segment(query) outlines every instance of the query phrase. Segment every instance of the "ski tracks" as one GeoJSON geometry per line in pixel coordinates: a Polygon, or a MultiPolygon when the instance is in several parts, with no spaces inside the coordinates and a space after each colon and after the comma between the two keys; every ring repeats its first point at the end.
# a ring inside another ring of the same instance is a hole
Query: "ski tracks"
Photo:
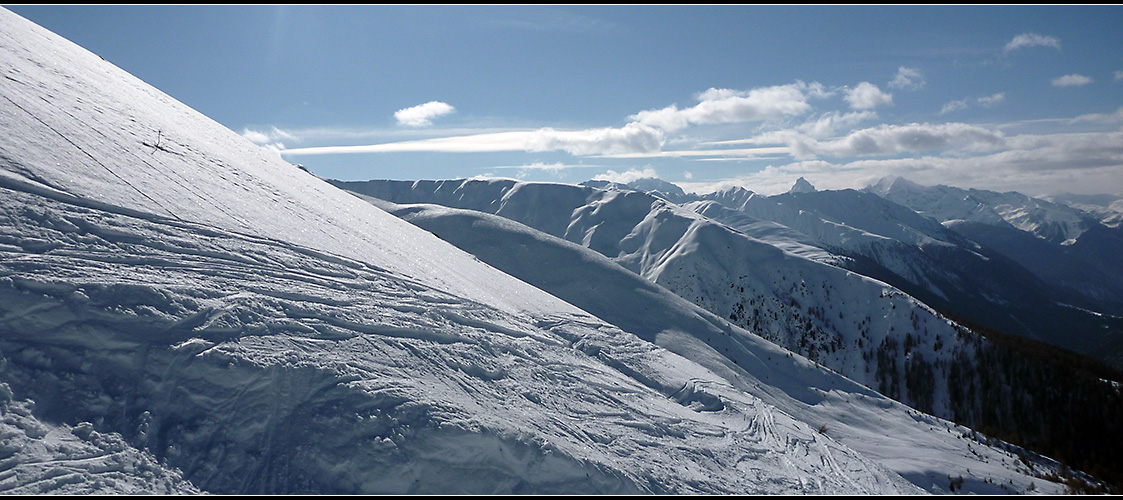
{"type": "Polygon", "coordinates": [[[0,206],[0,250],[4,257],[0,265],[0,278],[21,291],[52,294],[60,302],[72,302],[81,294],[95,305],[131,305],[134,319],[158,332],[203,336],[215,341],[247,334],[289,333],[334,338],[370,334],[446,343],[475,342],[468,336],[444,333],[448,331],[487,331],[513,337],[537,335],[508,325],[481,307],[376,268],[342,258],[331,258],[319,252],[260,238],[158,218],[142,218],[85,207],[2,187],[5,202],[0,206]]]}
{"type": "MultiPolygon", "coordinates": [[[[441,468],[442,453],[453,452],[440,436],[466,436],[517,444],[539,463],[553,463],[552,454],[575,462],[553,471],[560,481],[594,472],[616,488],[661,492],[737,493],[749,488],[768,493],[852,491],[851,485],[831,480],[801,457],[796,464],[782,458],[786,451],[820,454],[834,444],[818,442],[807,429],[785,415],[780,425],[765,404],[711,380],[691,379],[693,364],[589,316],[566,312],[538,318],[520,317],[442,292],[415,280],[351,260],[265,238],[129,211],[7,183],[0,185],[0,325],[7,355],[33,356],[44,343],[102,350],[96,355],[119,362],[114,350],[127,347],[139,359],[120,361],[121,373],[145,373],[155,427],[161,429],[165,456],[175,459],[178,448],[207,454],[177,462],[200,487],[243,491],[284,487],[284,469],[304,466],[291,455],[270,455],[303,443],[280,432],[289,419],[346,431],[384,444],[363,450],[365,459],[391,470],[413,452],[441,468]],[[388,427],[372,430],[359,420],[342,425],[328,408],[350,397],[353,390],[363,399],[399,401],[382,412],[388,427]],[[717,473],[740,457],[753,458],[761,482],[717,473]],[[279,388],[314,384],[330,387],[331,397],[305,392],[287,393],[279,388]],[[760,415],[758,426],[743,430],[737,425],[749,415],[760,415]],[[257,457],[245,470],[223,468],[257,457]]],[[[41,483],[65,491],[66,472],[41,483]]],[[[356,469],[338,477],[342,485],[367,472],[356,469]]],[[[147,409],[124,400],[121,414],[147,409]]],[[[340,438],[339,451],[362,445],[340,438]]],[[[815,464],[836,467],[835,458],[828,455],[815,464]]],[[[468,467],[495,467],[482,458],[468,467]]],[[[347,491],[361,486],[317,485],[347,491]]],[[[868,473],[873,465],[853,457],[868,473]]]]}
{"type": "Polygon", "coordinates": [[[117,493],[196,494],[200,491],[183,479],[179,471],[166,468],[150,455],[130,446],[118,435],[95,432],[87,422],[72,426],[59,426],[43,423],[32,415],[33,402],[13,400],[5,383],[0,388],[4,400],[0,402],[0,494],[113,494],[117,493]]]}

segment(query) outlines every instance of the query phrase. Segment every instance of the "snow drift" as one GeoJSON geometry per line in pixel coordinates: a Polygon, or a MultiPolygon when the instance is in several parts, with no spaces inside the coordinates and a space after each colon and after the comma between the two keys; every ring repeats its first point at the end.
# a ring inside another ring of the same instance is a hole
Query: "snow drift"
{"type": "MultiPolygon", "coordinates": [[[[825,344],[810,347],[817,360],[868,385],[878,386],[885,361],[867,359],[862,347],[892,341],[895,349],[906,346],[901,359],[926,360],[942,371],[950,358],[977,347],[961,338],[963,332],[891,287],[830,266],[802,259],[758,242],[754,243],[688,211],[676,210],[638,192],[628,195],[566,185],[494,181],[334,182],[354,190],[357,195],[430,231],[503,270],[618,325],[636,325],[630,331],[660,332],[649,338],[669,349],[684,352],[681,338],[668,325],[710,323],[688,329],[699,334],[729,323],[622,267],[619,263],[646,262],[654,269],[691,269],[711,293],[705,305],[750,293],[770,294],[783,289],[786,301],[777,296],[757,304],[758,312],[772,320],[770,334],[792,349],[808,347],[809,333],[821,332],[825,344]],[[481,206],[513,218],[529,218],[546,227],[565,228],[569,242],[506,218],[475,211],[420,204],[399,205],[358,193],[368,192],[399,200],[432,199],[443,203],[481,206]],[[826,330],[809,327],[798,308],[782,309],[796,298],[808,308],[844,310],[853,328],[846,322],[814,323],[826,330]],[[624,243],[611,244],[613,233],[641,243],[612,260],[582,245],[597,242],[612,250],[625,247],[624,243]],[[729,294],[729,280],[740,276],[744,289],[729,294]],[[598,230],[602,240],[582,239],[590,227],[598,230]],[[912,345],[904,341],[908,332],[914,334],[912,345]],[[572,214],[573,220],[563,224],[564,214],[572,214]],[[820,349],[840,343],[844,349],[820,349]],[[603,219],[588,213],[605,212],[603,219]],[[629,309],[615,304],[635,304],[629,309]],[[565,202],[586,204],[570,207],[565,202]]],[[[824,410],[838,404],[860,414],[865,390],[821,380],[810,373],[794,374],[791,367],[784,368],[790,354],[764,353],[746,357],[745,352],[757,352],[757,336],[699,335],[695,338],[751,374],[751,383],[740,386],[805,421],[830,422],[831,435],[859,451],[931,487],[941,473],[946,474],[951,462],[926,453],[918,460],[915,449],[941,449],[949,445],[933,434],[934,443],[884,446],[884,437],[911,434],[885,418],[853,419],[824,410]]],[[[941,377],[931,381],[939,387],[934,400],[945,413],[948,391],[941,377]]],[[[900,362],[893,370],[905,370],[910,363],[900,362]]],[[[687,355],[704,364],[706,357],[687,355]]],[[[686,276],[672,271],[661,276],[686,276]]],[[[910,384],[901,384],[902,395],[910,384]]]]}
{"type": "Polygon", "coordinates": [[[964,491],[1061,490],[1018,463],[1012,449],[969,441],[965,430],[907,409],[742,330],[714,319],[666,324],[656,335],[624,320],[615,325],[484,263],[466,252],[285,162],[81,48],[0,9],[0,378],[7,403],[0,405],[0,488],[15,492],[414,493],[797,493],[848,494],[943,492],[960,482],[964,491]],[[736,363],[700,339],[717,331],[736,337],[742,353],[736,363]]]}

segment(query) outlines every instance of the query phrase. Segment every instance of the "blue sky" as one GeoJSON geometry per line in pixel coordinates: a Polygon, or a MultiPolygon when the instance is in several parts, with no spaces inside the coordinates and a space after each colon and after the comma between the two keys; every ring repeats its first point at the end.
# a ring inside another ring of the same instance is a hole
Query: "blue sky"
{"type": "Polygon", "coordinates": [[[885,175],[901,175],[917,182],[1046,194],[1062,192],[1123,194],[1123,6],[47,6],[13,6],[7,8],[85,47],[213,119],[322,176],[340,179],[436,179],[491,176],[574,183],[596,177],[618,180],[654,175],[696,191],[737,184],[762,193],[781,192],[801,175],[821,189],[859,188],[885,175]]]}

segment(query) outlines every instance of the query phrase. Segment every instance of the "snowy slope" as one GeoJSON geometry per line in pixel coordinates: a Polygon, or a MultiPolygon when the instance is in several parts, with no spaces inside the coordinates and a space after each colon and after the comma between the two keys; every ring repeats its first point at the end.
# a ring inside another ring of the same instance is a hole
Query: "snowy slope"
{"type": "Polygon", "coordinates": [[[816,190],[812,184],[803,177],[799,177],[792,187],[787,193],[802,193],[815,192],[816,190]]]}
{"type": "Polygon", "coordinates": [[[1001,193],[985,190],[956,188],[947,186],[922,186],[901,178],[888,177],[865,189],[887,199],[913,209],[921,214],[942,222],[952,220],[964,220],[999,225],[1003,222],[1053,243],[1070,244],[1080,236],[1094,219],[1082,211],[1063,205],[1013,192],[1001,193]]]}
{"type": "MultiPolygon", "coordinates": [[[[942,186],[922,186],[900,178],[886,178],[865,190],[902,204],[942,222],[948,227],[1010,258],[1053,286],[1072,290],[1083,298],[1063,300],[1101,313],[1122,314],[1123,308],[1123,231],[1114,224],[1111,215],[1103,219],[1083,210],[1013,192],[1007,193],[942,186]],[[1038,238],[1040,242],[1028,241],[1026,237],[1038,238]]],[[[1100,203],[1111,200],[1100,197],[1100,203]]]]}
{"type": "Polygon", "coordinates": [[[1049,201],[1062,204],[1087,213],[1099,221],[1099,223],[1111,228],[1119,228],[1123,222],[1123,198],[1112,195],[1096,195],[1082,196],[1070,194],[1047,197],[1043,198],[1049,201]]]}
{"type": "MultiPolygon", "coordinates": [[[[399,220],[343,195],[313,176],[281,160],[275,153],[261,150],[225,128],[87,52],[55,48],[49,31],[30,28],[21,32],[8,24],[1,40],[4,45],[4,125],[15,132],[2,137],[5,169],[54,189],[176,220],[198,221],[233,231],[262,235],[346,257],[434,283],[501,308],[510,308],[507,297],[495,295],[477,284],[479,265],[447,247],[432,247],[426,239],[404,234],[399,220]],[[427,262],[413,259],[419,253],[443,252],[427,262]]],[[[519,308],[534,307],[532,300],[523,300],[519,308]]]]}
{"type": "MultiPolygon", "coordinates": [[[[1113,232],[1104,226],[1090,227],[1076,245],[1055,245],[1065,261],[1059,265],[1000,234],[1024,233],[996,215],[996,225],[973,222],[941,224],[910,209],[871,193],[851,190],[794,192],[766,197],[738,188],[698,196],[705,200],[682,205],[753,236],[758,227],[744,225],[742,218],[766,220],[804,235],[806,243],[837,256],[834,260],[807,255],[890,283],[936,308],[981,326],[1059,345],[1117,365],[1123,356],[1117,345],[1123,339],[1122,322],[1100,314],[1120,311],[1118,274],[1123,262],[1102,249],[1112,247],[1113,232]],[[1096,248],[1096,257],[1075,257],[1080,252],[1091,254],[1087,248],[1096,248]],[[995,230],[965,232],[972,225],[995,230]],[[1092,281],[1083,281],[1076,276],[1092,276],[1092,281]],[[713,202],[720,203],[724,209],[714,209],[713,202]]],[[[1052,244],[1042,240],[1028,243],[1036,247],[1052,244]]],[[[908,186],[907,181],[898,179],[896,184],[908,186]]]]}
{"type": "Polygon", "coordinates": [[[683,206],[713,220],[718,221],[736,230],[789,252],[813,260],[837,265],[843,263],[845,259],[823,248],[825,245],[812,237],[783,225],[772,221],[759,219],[739,210],[733,210],[716,201],[708,200],[685,203],[683,206]]]}
{"type": "Polygon", "coordinates": [[[949,228],[980,244],[1000,252],[1032,272],[1043,281],[1056,287],[1078,291],[1081,298],[1066,301],[1106,314],[1123,315],[1123,254],[1117,253],[1115,249],[1123,250],[1123,234],[1103,226],[1090,228],[1073,245],[1056,245],[1012,227],[1001,227],[969,221],[955,220],[944,224],[949,228]]]}
{"type": "MultiPolygon", "coordinates": [[[[87,52],[6,11],[0,11],[0,299],[0,377],[18,400],[34,399],[34,417],[59,428],[117,436],[164,465],[132,468],[141,478],[103,483],[103,491],[303,492],[528,493],[910,493],[921,491],[887,467],[818,431],[819,427],[730,382],[748,373],[711,363],[715,353],[686,332],[674,338],[691,348],[672,352],[644,339],[647,332],[627,332],[500,271],[429,234],[295,168],[87,52]]],[[[45,452],[17,453],[5,463],[24,471],[53,452],[65,462],[85,459],[86,447],[66,445],[45,452]]],[[[67,491],[66,483],[17,474],[12,489],[67,491]]],[[[796,373],[846,388],[845,380],[805,362],[789,361],[796,373]]],[[[1030,476],[997,470],[1017,489],[1026,489],[1030,476]]],[[[99,481],[96,470],[70,469],[78,482],[99,481]]],[[[752,338],[756,350],[780,358],[785,351],[752,338]]],[[[931,491],[941,491],[942,478],[911,479],[931,491]]],[[[967,483],[978,492],[990,488],[980,475],[967,483]]],[[[807,386],[800,378],[765,392],[807,386]]],[[[902,409],[880,400],[899,421],[902,409]]],[[[912,431],[905,436],[923,441],[930,433],[912,431]]]]}
{"type": "MultiPolygon", "coordinates": [[[[945,361],[966,347],[955,326],[916,300],[886,284],[822,262],[747,235],[680,206],[636,191],[604,191],[587,187],[502,180],[467,180],[463,181],[378,181],[333,183],[361,194],[401,204],[425,202],[492,213],[524,224],[607,256],[624,268],[662,286],[691,303],[822,364],[869,387],[888,391],[886,369],[905,375],[903,363],[891,370],[886,363],[873,361],[878,347],[899,351],[910,333],[920,346],[917,357],[939,370],[946,370],[945,361]]],[[[936,377],[934,395],[920,405],[926,410],[948,417],[946,377],[936,377]]],[[[913,405],[919,400],[903,388],[892,395],[913,405]]]]}
{"type": "Polygon", "coordinates": [[[162,223],[61,203],[21,191],[8,191],[6,227],[20,235],[20,249],[7,249],[1,351],[8,361],[3,374],[15,391],[35,394],[44,419],[94,423],[120,432],[179,469],[200,489],[223,492],[732,492],[908,491],[899,479],[752,396],[728,389],[727,382],[695,364],[566,306],[551,316],[529,318],[459,298],[416,282],[345,261],[310,258],[302,248],[190,224],[162,223]],[[694,385],[724,403],[722,412],[698,411],[680,391],[694,385]],[[749,480],[730,473],[748,455],[760,475],[749,480]],[[824,456],[838,463],[840,469],[819,469],[824,456]]]}
{"type": "Polygon", "coordinates": [[[146,452],[136,449],[115,433],[100,433],[87,421],[73,426],[53,424],[41,421],[33,414],[35,401],[14,399],[8,384],[0,384],[0,458],[0,493],[12,495],[58,494],[75,495],[143,494],[196,494],[200,491],[184,479],[179,471],[169,469],[146,452]]]}
{"type": "Polygon", "coordinates": [[[783,195],[765,196],[737,187],[699,196],[703,199],[715,201],[727,207],[754,217],[779,223],[808,235],[822,244],[846,248],[856,248],[893,240],[912,245],[953,245],[958,243],[958,237],[938,224],[902,206],[891,204],[878,197],[849,190],[843,191],[822,192],[812,189],[799,192],[793,185],[793,191],[783,195]]]}
{"type": "MultiPolygon", "coordinates": [[[[1027,401],[1064,394],[1065,387],[1031,383],[1024,376],[1002,370],[976,371],[985,352],[988,359],[1009,356],[1010,352],[996,353],[986,341],[939,316],[926,306],[886,284],[779,248],[776,241],[787,240],[789,249],[800,247],[799,238],[781,230],[773,234],[786,236],[766,242],[649,195],[633,191],[502,180],[459,180],[451,181],[374,181],[333,183],[359,193],[406,204],[427,202],[497,214],[602,254],[623,267],[653,281],[702,308],[908,404],[942,416],[976,422],[996,411],[1015,426],[1008,431],[1038,433],[1040,408],[1007,406],[1009,401],[1027,401]],[[997,395],[991,390],[1011,383],[1013,394],[997,395]],[[992,375],[1003,381],[987,381],[992,375]],[[1032,394],[1042,389],[1051,394],[1032,394]],[[1031,427],[1016,427],[1032,421],[1031,427]]],[[[525,279],[518,270],[488,261],[525,279]]],[[[456,235],[440,234],[450,241],[457,241],[456,235]]],[[[1022,366],[1032,371],[1043,367],[1022,366]]]]}
{"type": "MultiPolygon", "coordinates": [[[[970,489],[1002,493],[1001,478],[1018,468],[1009,454],[964,438],[971,431],[942,420],[913,412],[853,382],[827,374],[801,356],[793,356],[734,326],[584,247],[538,231],[505,218],[479,212],[429,205],[398,205],[372,198],[365,199],[441,236],[491,264],[630,331],[702,363],[717,372],[733,371],[726,379],[737,388],[756,395],[805,421],[822,422],[824,432],[896,471],[933,492],[946,491],[945,477],[972,477],[970,489]]],[[[693,386],[682,396],[692,400],[691,405],[712,410],[723,404],[706,393],[703,386],[693,386]]]]}
{"type": "Polygon", "coordinates": [[[1112,227],[1117,227],[1123,215],[1123,197],[1105,194],[1099,195],[1080,195],[1069,193],[1043,197],[1047,201],[1065,205],[1078,210],[1086,212],[1098,219],[1100,223],[1112,227]]]}
{"type": "Polygon", "coordinates": [[[957,278],[942,276],[947,273],[942,266],[932,264],[920,249],[924,247],[937,251],[955,246],[956,236],[943,228],[900,207],[896,210],[871,200],[884,201],[872,196],[864,197],[854,192],[817,192],[813,188],[798,190],[793,185],[793,191],[785,195],[767,197],[736,187],[700,196],[707,201],[688,203],[683,206],[702,213],[706,209],[707,216],[756,237],[756,227],[744,226],[742,217],[769,221],[802,236],[807,245],[818,247],[834,257],[816,259],[833,264],[845,265],[846,259],[838,258],[861,256],[873,260],[895,275],[941,299],[947,299],[947,291],[940,281],[958,284],[957,278]],[[723,211],[711,206],[715,202],[722,205],[723,211]]]}

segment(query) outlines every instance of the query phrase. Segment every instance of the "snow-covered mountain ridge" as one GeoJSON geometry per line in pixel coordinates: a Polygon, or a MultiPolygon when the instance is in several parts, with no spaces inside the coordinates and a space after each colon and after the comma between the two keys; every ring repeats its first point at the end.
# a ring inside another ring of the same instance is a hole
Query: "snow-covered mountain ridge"
{"type": "Polygon", "coordinates": [[[682,205],[696,210],[709,209],[709,217],[748,232],[756,228],[739,226],[743,217],[774,222],[802,234],[808,243],[836,256],[830,262],[890,283],[942,311],[984,327],[1036,339],[1081,352],[1118,366],[1123,360],[1123,321],[1110,315],[1123,310],[1123,288],[1110,278],[1123,270],[1123,262],[1105,250],[1112,247],[1113,232],[1104,226],[1092,227],[1073,246],[1054,245],[1001,221],[996,225],[959,221],[944,224],[872,193],[851,190],[821,191],[762,196],[737,187],[716,193],[695,196],[706,201],[688,202],[682,205]],[[1057,250],[1025,252],[1026,245],[1012,245],[995,236],[1005,233],[1040,240],[1027,242],[1033,247],[1052,246],[1057,250]],[[1044,258],[1046,254],[1074,255],[1091,247],[1087,257],[1061,259],[1058,268],[1049,268],[1044,258]],[[706,202],[718,202],[728,209],[716,211],[706,202]],[[1082,284],[1075,276],[1095,276],[1082,284]],[[981,232],[970,229],[977,224],[981,232]]]}
{"type": "Polygon", "coordinates": [[[901,178],[888,177],[870,186],[866,190],[890,200],[912,208],[918,212],[939,221],[962,220],[998,225],[1003,222],[1053,243],[1062,244],[1071,244],[1088,228],[1090,216],[1077,209],[1014,192],[999,193],[993,191],[937,186],[925,187],[901,178]]]}
{"type": "Polygon", "coordinates": [[[1079,195],[1067,193],[1043,197],[1050,202],[1066,205],[1075,209],[1086,212],[1098,219],[1100,223],[1113,228],[1118,228],[1123,221],[1123,196],[1109,195],[1079,195]]]}
{"type": "Polygon", "coordinates": [[[66,492],[371,493],[774,493],[885,494],[939,492],[1063,491],[1060,484],[1042,478],[1059,467],[1046,458],[1017,459],[1017,448],[969,440],[967,430],[913,411],[736,327],[711,318],[713,328],[738,339],[741,358],[727,358],[688,323],[670,323],[657,332],[622,328],[480,261],[443,240],[305,173],[97,57],[7,11],[0,12],[0,374],[12,402],[2,407],[5,452],[19,448],[0,464],[0,486],[9,491],[66,492]],[[845,444],[865,441],[865,453],[845,444]]]}
{"type": "Polygon", "coordinates": [[[942,186],[921,186],[900,178],[886,178],[865,190],[907,206],[942,223],[950,229],[990,248],[1020,264],[1053,287],[1071,290],[1082,297],[1063,301],[1108,314],[1123,315],[1123,229],[1111,224],[1112,218],[1099,216],[1074,207],[1012,192],[1007,193],[942,186]]]}
{"type": "MultiPolygon", "coordinates": [[[[772,238],[766,243],[665,201],[636,191],[522,182],[507,180],[454,180],[333,182],[352,191],[398,203],[429,203],[493,213],[594,250],[700,306],[878,390],[930,412],[967,421],[982,422],[994,406],[993,384],[1012,384],[1027,397],[1042,387],[1032,387],[1012,373],[975,371],[982,359],[991,359],[996,366],[1032,366],[1031,362],[998,348],[948,322],[922,304],[887,285],[780,248],[801,248],[799,239],[771,224],[772,238]],[[774,244],[782,234],[788,246],[774,244]],[[983,381],[992,375],[1001,381],[983,381]]],[[[1009,419],[1032,409],[1003,407],[1000,426],[1019,426],[1009,419]]],[[[1033,395],[1038,401],[1064,395],[1064,388],[1048,386],[1053,393],[1033,395]]],[[[952,239],[962,239],[927,218],[922,221],[952,239]]],[[[458,242],[455,233],[439,233],[448,241],[458,242]]],[[[475,253],[471,245],[457,244],[475,253]]],[[[1077,411],[1078,404],[1064,411],[1077,411]]]]}
{"type": "MultiPolygon", "coordinates": [[[[908,207],[874,193],[892,190],[926,194],[929,189],[894,177],[865,190],[818,191],[803,179],[787,193],[767,197],[737,186],[706,194],[685,194],[664,181],[646,180],[623,185],[588,182],[583,184],[617,190],[640,190],[676,203],[768,243],[893,284],[941,311],[983,327],[1040,340],[1089,355],[1116,366],[1123,366],[1123,233],[1078,211],[1015,193],[1004,194],[974,190],[980,197],[965,195],[968,205],[954,200],[938,203],[943,211],[971,219],[936,220],[922,214],[925,207],[908,207]],[[1051,242],[1004,220],[998,212],[1010,213],[1008,204],[994,209],[984,199],[1028,202],[1072,218],[1084,220],[1083,233],[1066,244],[1051,242]]],[[[914,197],[921,199],[937,198],[953,187],[930,188],[938,193],[914,197]]]]}
{"type": "MultiPolygon", "coordinates": [[[[434,205],[398,205],[372,198],[367,200],[429,230],[494,265],[575,304],[615,324],[628,325],[630,331],[662,332],[654,336],[655,342],[674,350],[683,348],[681,333],[665,330],[667,324],[682,325],[704,320],[712,326],[691,329],[698,332],[721,327],[722,321],[613,263],[608,259],[579,245],[550,236],[508,219],[475,211],[455,209],[434,205]],[[558,268],[567,269],[566,273],[552,272],[558,268]]],[[[814,377],[794,376],[789,369],[776,370],[775,365],[762,372],[750,367],[760,366],[752,359],[744,357],[745,348],[756,353],[755,360],[765,359],[748,337],[728,334],[700,337],[726,359],[719,361],[747,368],[753,378],[743,387],[750,392],[765,391],[761,397],[806,420],[830,422],[821,428],[854,448],[898,466],[895,470],[911,478],[932,478],[931,459],[946,467],[946,457],[933,457],[920,449],[945,448],[949,443],[936,444],[926,441],[934,435],[904,447],[889,446],[886,441],[908,433],[894,430],[893,418],[879,412],[855,419],[850,406],[859,401],[868,401],[861,391],[837,398],[852,390],[828,389],[825,385],[835,384],[826,380],[810,382],[814,377]]],[[[774,352],[767,356],[770,362],[783,354],[774,352]]],[[[967,454],[975,454],[968,445],[967,454]]],[[[974,433],[968,430],[962,436],[974,433]]]]}
{"type": "MultiPolygon", "coordinates": [[[[43,214],[37,232],[21,217],[5,221],[21,235],[25,258],[5,259],[6,280],[3,352],[8,360],[4,376],[18,392],[35,393],[44,419],[93,423],[111,429],[142,429],[126,435],[185,473],[197,486],[210,491],[414,491],[418,492],[531,491],[624,492],[659,491],[808,491],[765,462],[790,444],[752,440],[762,460],[761,477],[773,477],[773,486],[757,486],[729,476],[690,479],[668,464],[718,472],[750,442],[734,437],[726,423],[740,413],[743,425],[765,413],[803,452],[832,454],[838,461],[865,460],[816,438],[815,430],[767,407],[749,395],[724,389],[723,381],[687,361],[572,309],[533,321],[378,271],[308,256],[287,246],[204,230],[206,237],[113,214],[92,214],[9,192],[43,214]],[[667,396],[695,384],[698,392],[725,402],[719,421],[667,396]],[[589,450],[591,436],[602,436],[606,444],[589,450]],[[650,464],[628,471],[630,459],[650,464]],[[67,239],[67,220],[78,227],[67,239]],[[614,361],[612,368],[588,353],[614,361]],[[289,425],[306,431],[285,433],[289,425]]],[[[854,488],[822,477],[813,488],[854,488]]]]}

